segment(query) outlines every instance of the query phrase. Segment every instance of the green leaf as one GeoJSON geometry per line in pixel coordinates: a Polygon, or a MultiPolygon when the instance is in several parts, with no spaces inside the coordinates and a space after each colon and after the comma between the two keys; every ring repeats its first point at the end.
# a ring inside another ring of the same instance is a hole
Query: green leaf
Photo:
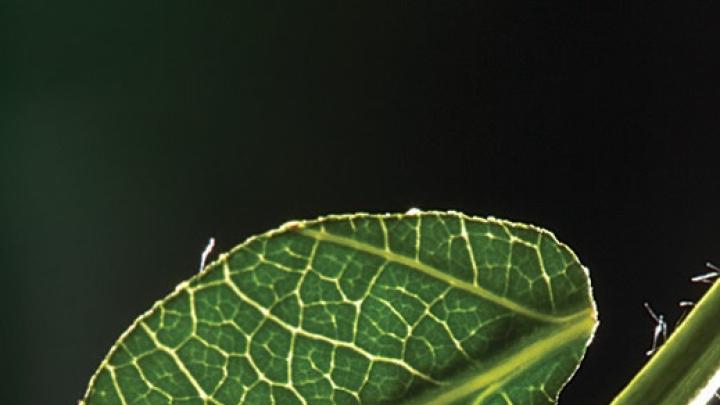
{"type": "Polygon", "coordinates": [[[570,250],[547,231],[527,225],[489,218],[476,218],[453,212],[411,212],[404,214],[331,216],[312,221],[293,222],[240,244],[186,282],[144,314],[121,336],[92,378],[82,404],[362,404],[408,402],[419,403],[552,403],[578,366],[597,323],[587,272],[570,250]]]}

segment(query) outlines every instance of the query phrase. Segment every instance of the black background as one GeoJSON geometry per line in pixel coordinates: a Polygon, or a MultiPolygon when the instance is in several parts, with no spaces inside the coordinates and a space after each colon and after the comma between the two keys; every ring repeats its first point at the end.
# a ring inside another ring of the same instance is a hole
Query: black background
{"type": "Polygon", "coordinates": [[[0,125],[2,299],[3,403],[73,404],[83,395],[88,379],[116,337],[144,310],[197,270],[199,256],[209,236],[217,237],[219,252],[290,219],[312,218],[325,213],[404,211],[409,208],[451,209],[533,223],[553,230],[590,268],[602,324],[581,368],[560,399],[565,404],[606,404],[644,363],[653,327],[641,304],[646,300],[674,321],[679,299],[697,299],[705,288],[688,282],[710,260],[718,260],[720,165],[715,139],[718,134],[718,3],[706,1],[671,6],[662,2],[533,1],[235,2],[117,4],[28,1],[3,2],[0,125]]]}

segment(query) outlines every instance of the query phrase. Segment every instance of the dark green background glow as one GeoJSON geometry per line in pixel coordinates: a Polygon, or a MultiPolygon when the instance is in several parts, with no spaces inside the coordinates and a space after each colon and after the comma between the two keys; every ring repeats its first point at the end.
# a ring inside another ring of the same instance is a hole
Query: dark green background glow
{"type": "Polygon", "coordinates": [[[451,209],[533,223],[553,230],[590,267],[601,316],[600,332],[578,374],[561,399],[565,403],[607,403],[644,362],[653,327],[640,305],[646,299],[671,319],[678,317],[677,300],[698,298],[704,288],[688,283],[689,276],[702,272],[704,260],[720,261],[718,242],[719,161],[711,140],[720,129],[716,13],[707,2],[677,10],[648,2],[612,6],[594,2],[415,1],[365,2],[145,2],[60,2],[29,0],[4,2],[0,14],[3,50],[0,56],[0,244],[3,283],[1,336],[4,355],[2,403],[73,404],[83,395],[88,380],[114,340],[142,312],[194,272],[208,237],[215,236],[219,252],[289,219],[312,218],[326,213],[404,211],[411,207],[451,209]]]}

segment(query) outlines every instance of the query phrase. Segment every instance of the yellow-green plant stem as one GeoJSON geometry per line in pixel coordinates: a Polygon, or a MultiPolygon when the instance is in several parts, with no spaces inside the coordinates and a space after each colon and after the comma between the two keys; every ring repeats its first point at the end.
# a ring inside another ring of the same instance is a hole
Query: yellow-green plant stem
{"type": "Polygon", "coordinates": [[[688,404],[692,399],[694,403],[705,403],[720,386],[720,382],[716,376],[720,371],[720,282],[716,282],[709,290],[663,346],[613,401],[612,405],[641,404],[688,404]],[[698,397],[702,391],[705,397],[698,397]]]}

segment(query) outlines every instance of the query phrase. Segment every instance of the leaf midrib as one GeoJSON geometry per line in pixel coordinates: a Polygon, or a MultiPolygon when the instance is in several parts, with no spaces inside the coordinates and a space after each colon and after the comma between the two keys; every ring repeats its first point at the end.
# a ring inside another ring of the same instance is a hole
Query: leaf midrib
{"type": "Polygon", "coordinates": [[[568,344],[579,339],[584,338],[591,334],[595,323],[593,318],[589,317],[564,325],[554,333],[544,336],[538,341],[523,348],[497,365],[477,375],[454,387],[445,390],[421,401],[414,405],[426,405],[442,403],[452,403],[484,388],[475,399],[473,403],[479,404],[486,398],[495,393],[510,380],[527,370],[544,358],[564,347],[568,344]]]}
{"type": "Polygon", "coordinates": [[[385,259],[419,271],[427,275],[444,282],[454,287],[468,292],[512,311],[530,318],[550,323],[566,323],[588,315],[591,310],[582,310],[576,313],[564,316],[558,316],[544,313],[533,310],[477,285],[461,280],[415,259],[350,238],[329,233],[327,231],[307,228],[297,230],[301,234],[316,239],[333,243],[347,247],[385,259]]]}

